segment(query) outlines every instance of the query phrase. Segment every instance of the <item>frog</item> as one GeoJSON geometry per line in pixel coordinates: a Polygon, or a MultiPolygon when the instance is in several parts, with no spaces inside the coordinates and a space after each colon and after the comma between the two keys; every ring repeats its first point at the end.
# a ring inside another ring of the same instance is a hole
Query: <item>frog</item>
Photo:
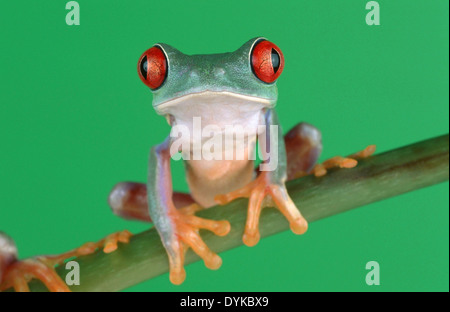
{"type": "MultiPolygon", "coordinates": [[[[182,126],[192,133],[195,129],[193,118],[201,119],[203,129],[210,125],[216,125],[223,133],[227,125],[235,126],[244,125],[248,131],[244,140],[250,144],[235,146],[245,157],[237,159],[193,157],[193,148],[186,152],[181,148],[170,149],[175,142],[174,137],[170,135],[160,144],[152,148],[150,153],[148,179],[147,183],[121,182],[114,187],[109,197],[109,204],[115,214],[125,218],[143,220],[153,223],[167,252],[170,266],[169,279],[174,284],[180,284],[185,280],[186,274],[183,263],[185,250],[190,248],[201,257],[208,268],[217,270],[222,264],[221,258],[206,245],[199,234],[199,229],[208,230],[219,236],[225,236],[230,230],[230,223],[226,220],[209,220],[195,216],[196,211],[209,208],[218,204],[224,205],[237,198],[245,197],[249,198],[247,218],[242,242],[248,246],[255,246],[260,239],[259,222],[261,211],[264,207],[276,207],[285,217],[295,235],[307,232],[308,223],[289,195],[286,186],[287,180],[313,169],[322,150],[321,132],[309,123],[299,123],[284,136],[275,109],[278,97],[277,81],[283,71],[285,62],[283,53],[279,47],[264,37],[255,37],[233,52],[203,55],[186,55],[168,44],[160,43],[154,45],[144,52],[139,59],[137,68],[140,79],[149,88],[153,95],[152,105],[157,114],[165,117],[171,127],[182,126]],[[190,194],[174,192],[172,186],[170,160],[176,152],[184,153],[185,172],[190,194]],[[264,141],[260,149],[263,161],[255,170],[255,161],[250,155],[255,152],[256,142],[264,141]],[[274,169],[260,170],[273,159],[276,154],[277,163],[274,169]],[[277,129],[276,134],[270,133],[273,128],[277,129]]],[[[331,162],[333,166],[354,167],[355,163],[352,159],[342,158],[331,162]]],[[[186,140],[189,146],[206,144],[205,140],[193,141],[192,136],[186,140]]]]}
{"type": "MultiPolygon", "coordinates": [[[[254,246],[260,241],[259,222],[262,209],[268,207],[277,208],[287,220],[293,233],[301,235],[308,230],[308,222],[291,198],[286,187],[287,181],[307,175],[324,176],[331,167],[352,168],[357,165],[357,159],[370,156],[374,151],[374,145],[347,157],[334,157],[320,164],[317,163],[323,149],[321,132],[311,124],[303,122],[297,124],[284,135],[275,108],[278,98],[277,82],[285,66],[284,55],[279,47],[264,37],[256,37],[246,42],[234,52],[188,55],[165,43],[155,43],[138,58],[137,71],[140,79],[153,95],[152,106],[157,114],[165,117],[171,129],[170,134],[159,144],[151,148],[148,163],[147,183],[120,181],[112,189],[108,197],[109,206],[114,214],[125,219],[152,223],[156,229],[168,256],[170,281],[176,285],[183,283],[186,277],[184,262],[185,251],[190,248],[203,260],[207,268],[217,270],[222,264],[222,258],[204,242],[199,231],[208,230],[219,236],[226,236],[232,228],[227,220],[213,220],[197,217],[196,212],[218,205],[224,205],[238,198],[248,198],[247,218],[242,239],[245,246],[254,246]],[[213,125],[219,135],[226,135],[229,128],[238,129],[214,156],[203,153],[210,137],[177,135],[202,131],[213,125]],[[171,160],[183,160],[189,193],[175,192],[172,185],[171,160]],[[257,148],[262,162],[257,167],[255,156],[257,148]],[[226,150],[231,148],[232,152],[227,154],[226,150]],[[178,132],[173,129],[187,130],[178,132]]],[[[49,289],[65,291],[70,290],[52,269],[68,258],[86,255],[102,248],[106,254],[115,251],[120,243],[128,243],[132,234],[126,230],[109,235],[98,243],[87,243],[78,248],[58,256],[39,257],[31,261],[18,261],[12,239],[2,239],[12,252],[2,252],[0,245],[0,290],[14,287],[18,290],[27,291],[26,278],[30,276],[43,280],[49,289]],[[45,270],[49,271],[46,278],[36,273],[45,270]]]]}

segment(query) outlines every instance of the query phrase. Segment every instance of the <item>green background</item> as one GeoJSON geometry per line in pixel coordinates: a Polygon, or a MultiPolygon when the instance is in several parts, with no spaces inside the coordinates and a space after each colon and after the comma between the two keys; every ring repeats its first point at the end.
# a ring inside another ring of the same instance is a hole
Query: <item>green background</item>
{"type": "MultiPolygon", "coordinates": [[[[321,0],[297,1],[234,0],[222,1],[193,0],[189,1],[81,1],[81,26],[67,26],[65,22],[65,1],[3,2],[0,9],[1,49],[0,65],[1,71],[0,229],[8,233],[16,240],[22,257],[63,252],[87,241],[97,240],[111,232],[127,228],[136,233],[147,229],[149,225],[121,220],[110,212],[105,198],[118,180],[146,181],[148,149],[163,140],[170,131],[165,119],[155,114],[151,106],[151,92],[139,81],[135,65],[142,52],[157,42],[166,42],[188,54],[216,53],[235,50],[252,37],[265,36],[281,48],[285,56],[285,70],[278,82],[279,98],[277,110],[285,131],[300,121],[308,121],[322,130],[325,148],[321,159],[358,150],[369,144],[375,144],[383,151],[446,133],[449,129],[448,104],[448,1],[380,1],[381,26],[366,26],[366,1],[321,0]]],[[[209,271],[201,262],[187,266],[187,279],[181,287],[171,285],[166,274],[129,289],[137,291],[388,291],[449,290],[449,247],[448,182],[358,209],[311,224],[308,233],[300,237],[287,232],[264,239],[255,248],[241,247],[221,254],[224,262],[220,271],[209,271]],[[379,261],[381,269],[381,286],[365,285],[365,264],[371,260],[379,261]]],[[[179,190],[187,190],[181,163],[174,163],[174,187],[179,190]]]]}

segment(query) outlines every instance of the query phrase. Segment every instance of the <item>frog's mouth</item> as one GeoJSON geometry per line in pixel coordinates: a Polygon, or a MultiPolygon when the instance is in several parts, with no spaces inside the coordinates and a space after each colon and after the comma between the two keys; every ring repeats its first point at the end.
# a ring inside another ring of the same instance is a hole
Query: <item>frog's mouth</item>
{"type": "Polygon", "coordinates": [[[169,114],[174,115],[180,115],[176,113],[190,111],[190,115],[216,114],[227,109],[234,111],[238,110],[240,113],[249,112],[266,108],[271,108],[275,106],[276,100],[247,95],[226,91],[213,91],[207,90],[200,92],[192,93],[175,98],[157,105],[155,107],[156,112],[161,115],[165,115],[169,114]]]}

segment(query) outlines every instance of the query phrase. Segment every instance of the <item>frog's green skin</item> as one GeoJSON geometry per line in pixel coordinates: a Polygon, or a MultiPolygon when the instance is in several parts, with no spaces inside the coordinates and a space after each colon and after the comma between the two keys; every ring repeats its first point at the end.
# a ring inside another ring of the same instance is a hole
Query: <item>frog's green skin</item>
{"type": "MultiPolygon", "coordinates": [[[[191,134],[193,117],[201,117],[202,127],[213,124],[223,127],[227,125],[244,125],[249,129],[255,129],[259,125],[265,125],[264,115],[265,111],[274,107],[277,99],[277,89],[276,84],[267,84],[258,79],[252,71],[249,59],[252,46],[262,38],[256,38],[247,42],[235,52],[209,55],[198,55],[188,56],[165,44],[159,44],[168,57],[168,74],[163,86],[153,92],[153,106],[158,114],[169,116],[172,125],[183,125],[188,127],[191,134]]],[[[253,161],[244,160],[220,161],[191,160],[186,163],[187,178],[191,193],[196,202],[205,207],[215,205],[214,195],[226,193],[247,184],[253,177],[253,161]]],[[[280,145],[279,165],[285,160],[284,146],[280,145]]],[[[154,168],[151,162],[149,168],[154,168]]],[[[252,137],[253,142],[257,139],[252,137]]]]}
{"type": "MultiPolygon", "coordinates": [[[[253,46],[262,38],[255,38],[250,40],[234,52],[208,55],[186,55],[166,44],[156,44],[164,51],[168,64],[167,76],[162,86],[153,91],[153,106],[157,113],[166,117],[171,126],[181,125],[193,130],[193,117],[201,117],[202,127],[213,124],[218,125],[222,128],[226,125],[244,125],[249,129],[256,129],[259,125],[278,126],[278,165],[276,170],[267,172],[267,185],[277,185],[282,191],[280,197],[290,205],[291,217],[299,219],[301,216],[287,194],[284,184],[287,177],[287,169],[286,152],[281,129],[274,109],[277,99],[277,87],[275,83],[266,83],[257,78],[252,70],[250,58],[253,46]]],[[[126,217],[152,220],[168,253],[171,269],[171,281],[177,284],[184,280],[182,241],[188,238],[182,236],[196,235],[191,231],[185,232],[186,225],[175,207],[178,193],[173,193],[170,169],[170,147],[173,140],[169,137],[162,143],[152,148],[150,154],[148,178],[146,189],[141,185],[130,183],[121,183],[114,188],[109,199],[110,204],[116,214],[126,217]],[[147,199],[148,215],[139,212],[144,205],[142,198],[146,193],[147,199]]],[[[192,199],[204,208],[217,204],[214,199],[215,195],[225,194],[248,185],[255,178],[254,163],[246,157],[242,160],[194,160],[185,160],[186,175],[192,199]]],[[[306,132],[314,138],[314,148],[319,152],[321,148],[319,131],[308,125],[302,125],[300,132],[306,132]]],[[[217,255],[207,260],[203,257],[208,267],[217,268],[221,262],[217,255]]],[[[244,151],[245,156],[254,150],[257,136],[249,136],[250,147],[244,151]]],[[[209,251],[199,236],[195,236],[200,248],[209,251]]],[[[317,156],[307,162],[309,169],[314,164],[317,156]]],[[[258,137],[268,134],[260,131],[258,137]]],[[[188,243],[198,254],[195,247],[188,243]]],[[[224,229],[221,234],[228,232],[224,229]]]]}
{"type": "Polygon", "coordinates": [[[262,38],[254,38],[245,43],[243,46],[234,52],[208,55],[186,55],[174,48],[166,44],[161,43],[156,45],[161,47],[167,56],[168,62],[168,74],[163,86],[153,92],[153,106],[158,113],[162,106],[182,97],[207,91],[216,92],[218,96],[225,94],[230,96],[235,95],[245,96],[264,103],[275,105],[277,98],[277,88],[275,83],[269,84],[265,83],[258,79],[252,71],[251,64],[249,61],[251,51],[254,44],[262,38]]]}

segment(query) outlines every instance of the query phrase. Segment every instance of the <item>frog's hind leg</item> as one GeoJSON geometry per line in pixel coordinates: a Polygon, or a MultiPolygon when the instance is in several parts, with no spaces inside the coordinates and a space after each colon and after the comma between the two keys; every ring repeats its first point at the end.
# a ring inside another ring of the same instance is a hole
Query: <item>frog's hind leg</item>
{"type": "Polygon", "coordinates": [[[284,138],[286,148],[287,166],[287,181],[307,175],[312,174],[318,177],[326,175],[328,170],[334,168],[353,168],[358,164],[358,160],[366,158],[370,156],[375,152],[376,146],[371,144],[363,150],[346,157],[338,156],[333,157],[320,164],[316,164],[322,150],[322,140],[320,131],[312,125],[305,123],[299,123],[286,134],[284,138]]]}
{"type": "Polygon", "coordinates": [[[55,271],[54,268],[39,260],[30,259],[15,262],[9,266],[5,274],[4,280],[0,285],[0,291],[3,291],[12,287],[17,292],[29,292],[30,290],[28,284],[32,279],[39,279],[51,292],[70,292],[70,289],[58,275],[55,271]]]}
{"type": "Polygon", "coordinates": [[[13,263],[17,261],[18,255],[17,248],[13,240],[4,232],[0,231],[0,285],[1,285],[8,267],[13,263]]]}
{"type": "Polygon", "coordinates": [[[2,232],[0,232],[0,292],[10,288],[12,288],[17,292],[29,292],[28,282],[33,278],[41,280],[50,291],[61,292],[69,292],[70,290],[54,270],[54,266],[44,261],[44,257],[19,261],[18,258],[17,248],[14,242],[9,236],[2,232]]]}
{"type": "MultiPolygon", "coordinates": [[[[48,289],[53,292],[71,292],[68,287],[55,271],[55,267],[60,265],[69,259],[87,255],[94,253],[96,250],[101,249],[106,253],[110,253],[118,248],[118,243],[128,243],[132,234],[126,230],[115,233],[109,235],[105,238],[97,242],[89,242],[84,244],[80,247],[59,255],[51,256],[40,256],[30,259],[26,259],[18,262],[17,256],[10,259],[7,265],[3,265],[4,278],[0,282],[0,291],[12,288],[19,292],[29,292],[28,282],[32,279],[37,279],[43,282],[48,289]]],[[[5,263],[5,249],[4,245],[0,244],[0,264],[5,263]]],[[[0,241],[6,236],[0,233],[0,241]]],[[[10,243],[9,246],[15,246],[10,243]]]]}
{"type": "Polygon", "coordinates": [[[287,180],[291,180],[298,177],[308,174],[314,167],[322,151],[322,137],[320,131],[315,127],[307,123],[299,123],[294,127],[284,136],[284,140],[286,149],[287,169],[287,180]]]}
{"type": "MultiPolygon", "coordinates": [[[[146,222],[152,222],[149,212],[147,196],[147,187],[145,183],[129,182],[120,182],[113,187],[108,199],[109,204],[114,214],[122,218],[127,219],[146,222]]],[[[177,209],[189,206],[196,203],[188,193],[174,192],[172,197],[173,203],[177,209]]],[[[200,206],[197,210],[201,210],[200,206]]]]}
{"type": "Polygon", "coordinates": [[[338,156],[333,157],[320,164],[318,164],[313,168],[311,173],[313,173],[316,177],[320,177],[326,175],[329,169],[336,168],[353,168],[357,166],[358,160],[363,159],[369,157],[374,153],[376,149],[376,145],[369,145],[363,150],[353,154],[346,157],[338,156]]]}

